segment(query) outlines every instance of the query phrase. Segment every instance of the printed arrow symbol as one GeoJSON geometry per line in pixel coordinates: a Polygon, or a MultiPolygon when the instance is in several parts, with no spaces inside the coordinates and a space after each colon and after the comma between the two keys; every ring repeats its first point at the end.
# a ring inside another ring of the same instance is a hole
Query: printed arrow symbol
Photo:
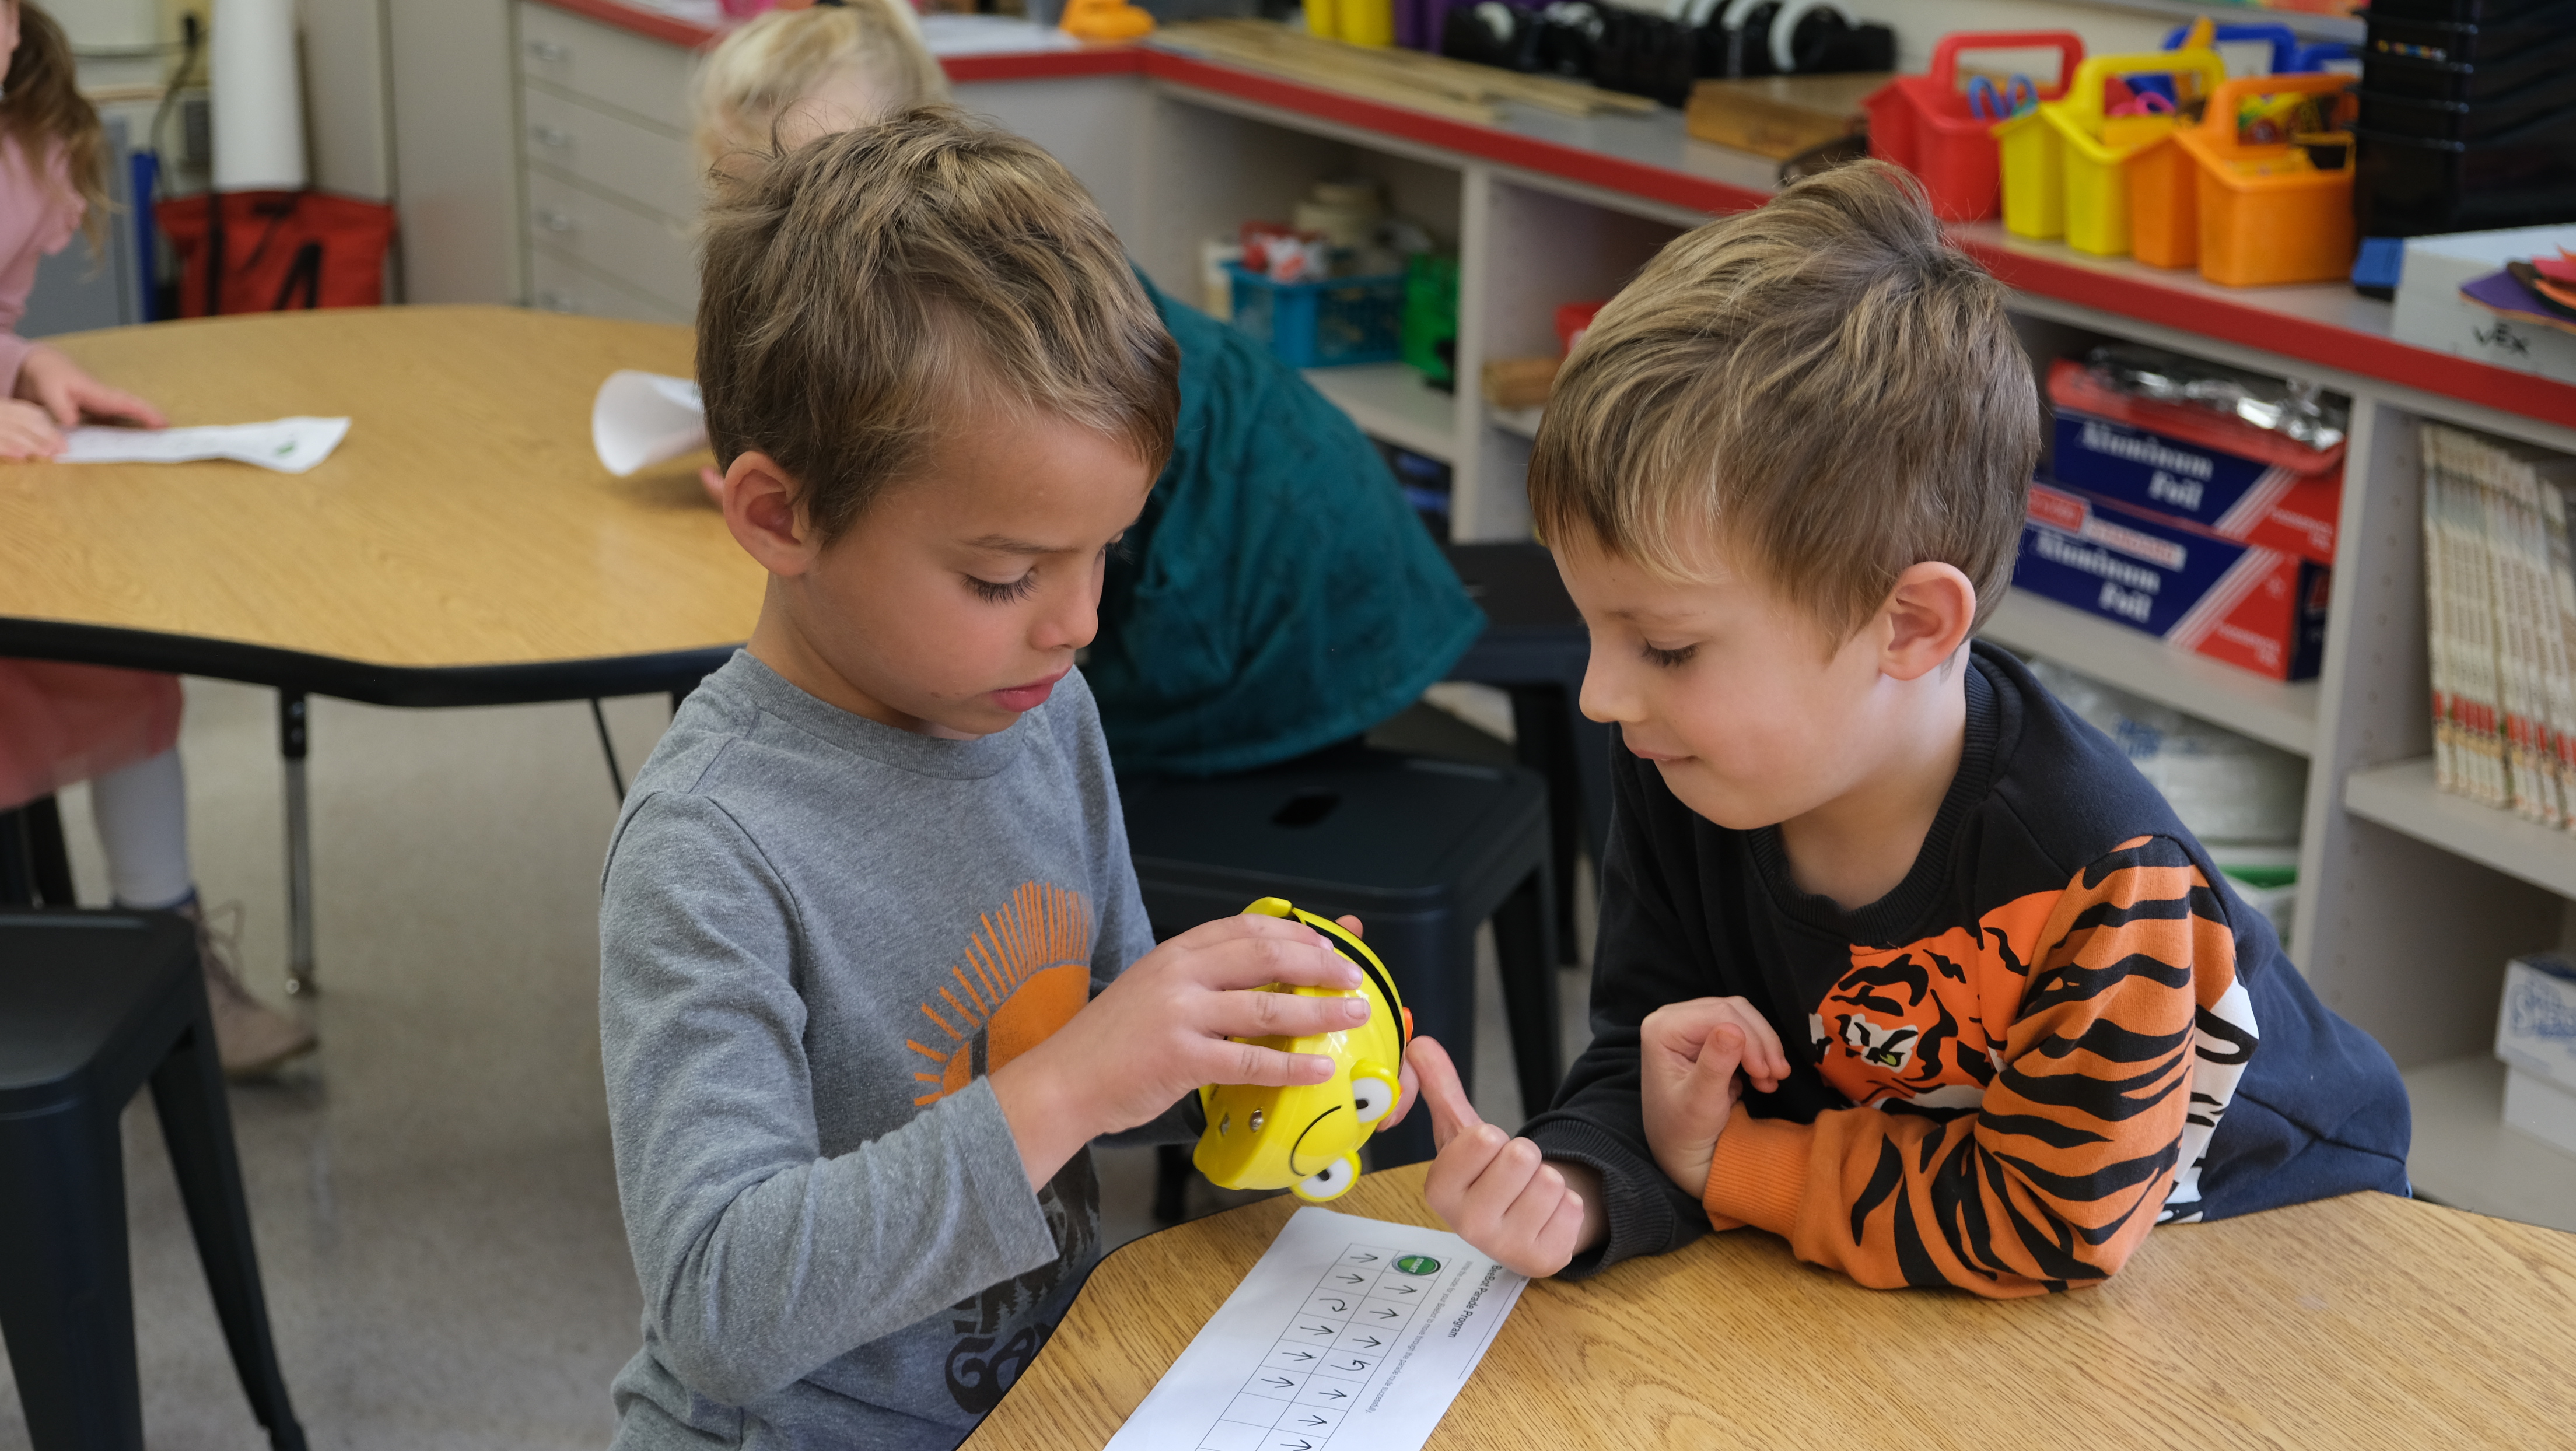
{"type": "Polygon", "coordinates": [[[1337,1390],[1328,1390],[1320,1393],[1320,1398],[1337,1399],[1347,1398],[1347,1393],[1337,1390]]]}
{"type": "Polygon", "coordinates": [[[1391,1288],[1385,1292],[1399,1294],[1411,1294],[1416,1292],[1416,1287],[1399,1285],[1391,1288]]]}
{"type": "Polygon", "coordinates": [[[1301,1360],[1311,1360],[1315,1358],[1312,1353],[1300,1350],[1298,1351],[1288,1352],[1292,1357],[1301,1360]]]}
{"type": "Polygon", "coordinates": [[[1356,1274],[1346,1274],[1340,1277],[1348,1283],[1357,1284],[1365,1283],[1367,1277],[1356,1274]]]}
{"type": "Polygon", "coordinates": [[[1352,1256],[1353,1262],[1360,1263],[1375,1263],[1378,1257],[1373,1254],[1363,1253],[1352,1256]]]}
{"type": "Polygon", "coordinates": [[[1381,1307],[1371,1313],[1382,1318],[1400,1318],[1401,1312],[1387,1307],[1381,1307]]]}
{"type": "Polygon", "coordinates": [[[1344,1369],[1363,1370],[1367,1368],[1369,1363],[1355,1357],[1344,1369]]]}
{"type": "Polygon", "coordinates": [[[1377,1348],[1383,1343],[1375,1337],[1370,1336],[1357,1343],[1364,1348],[1377,1348]]]}
{"type": "Polygon", "coordinates": [[[1312,1451],[1312,1443],[1304,1439],[1300,1439],[1291,1445],[1282,1442],[1282,1451],[1312,1451]]]}
{"type": "Polygon", "coordinates": [[[1313,1415],[1303,1418],[1303,1423],[1312,1426],[1321,1426],[1329,1424],[1328,1418],[1313,1415]]]}
{"type": "Polygon", "coordinates": [[[1329,1337],[1337,1332],[1331,1328],[1319,1326],[1304,1326],[1298,1328],[1303,1333],[1311,1333],[1329,1337]]]}
{"type": "Polygon", "coordinates": [[[1282,1376],[1265,1378],[1264,1382],[1283,1388],[1293,1387],[1296,1383],[1293,1379],[1282,1376]]]}
{"type": "Polygon", "coordinates": [[[1331,1308],[1337,1312],[1344,1311],[1347,1307],[1347,1302],[1336,1297],[1328,1302],[1331,1308]]]}

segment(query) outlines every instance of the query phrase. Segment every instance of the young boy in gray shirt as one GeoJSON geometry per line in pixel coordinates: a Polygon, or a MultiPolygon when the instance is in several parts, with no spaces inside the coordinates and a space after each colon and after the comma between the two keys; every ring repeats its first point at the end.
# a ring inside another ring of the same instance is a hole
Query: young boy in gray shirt
{"type": "Polygon", "coordinates": [[[747,169],[706,220],[697,360],[731,533],[771,576],[750,644],[691,695],[631,790],[609,852],[602,907],[604,1060],[622,1204],[644,1297],[643,1348],[616,1380],[620,1447],[953,1447],[1028,1364],[1098,1254],[1097,1188],[1086,1145],[1107,1132],[1170,1132],[1169,1110],[1201,1082],[1317,1083],[1330,1063],[1229,1039],[1346,1028],[1366,1019],[1365,1001],[1253,991],[1272,983],[1358,987],[1358,970],[1293,921],[1249,916],[1208,924],[1155,948],[1143,917],[1095,708],[1071,661],[1092,635],[1105,555],[1138,512],[1172,445],[1177,354],[1095,206],[1043,150],[940,109],[921,109],[747,169]]]}

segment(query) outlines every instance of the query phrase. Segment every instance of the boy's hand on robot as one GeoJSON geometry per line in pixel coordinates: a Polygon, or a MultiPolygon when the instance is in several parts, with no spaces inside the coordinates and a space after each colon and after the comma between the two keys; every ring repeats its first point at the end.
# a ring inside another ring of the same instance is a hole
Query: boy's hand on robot
{"type": "Polygon", "coordinates": [[[1712,997],[1668,1005],[1647,1016],[1640,1028],[1641,1086],[1644,1130],[1659,1167],[1680,1187],[1704,1198],[1716,1144],[1747,1081],[1764,1092],[1774,1091],[1790,1070],[1776,1031],[1745,997],[1712,997]]]}
{"type": "Polygon", "coordinates": [[[1311,997],[1253,990],[1275,983],[1356,990],[1361,984],[1360,968],[1328,947],[1313,930],[1290,920],[1248,914],[1217,919],[1174,937],[1139,959],[1033,1053],[1059,1059],[1060,1081],[1088,1099],[1091,1133],[1113,1132],[1152,1120],[1203,1083],[1279,1085],[1321,1083],[1334,1072],[1331,1058],[1313,1054],[1294,1054],[1231,1039],[1317,1034],[1356,1027],[1368,1015],[1368,1004],[1359,997],[1311,997]]]}
{"type": "Polygon", "coordinates": [[[1561,1271],[1581,1247],[1586,1204],[1557,1167],[1545,1164],[1537,1144],[1484,1122],[1469,1101],[1450,1058],[1435,1040],[1416,1036],[1408,1055],[1431,1116],[1437,1155],[1425,1179],[1425,1201],[1460,1237],[1511,1270],[1538,1279],[1561,1271]]]}

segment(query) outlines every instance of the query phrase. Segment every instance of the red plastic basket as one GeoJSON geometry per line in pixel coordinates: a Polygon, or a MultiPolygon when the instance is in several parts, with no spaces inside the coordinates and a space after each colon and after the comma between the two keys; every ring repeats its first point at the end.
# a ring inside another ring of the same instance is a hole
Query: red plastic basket
{"type": "Polygon", "coordinates": [[[1906,168],[1924,183],[1937,214],[1948,221],[1974,221],[2000,213],[1999,152],[1991,130],[1995,118],[1973,114],[1957,79],[1957,59],[1962,51],[2054,49],[2061,55],[2057,78],[2037,90],[2042,99],[2057,99],[2085,53],[2081,37],[2065,31],[1961,32],[1942,37],[1934,53],[1929,75],[1898,77],[1866,98],[1871,155],[1906,168]]]}

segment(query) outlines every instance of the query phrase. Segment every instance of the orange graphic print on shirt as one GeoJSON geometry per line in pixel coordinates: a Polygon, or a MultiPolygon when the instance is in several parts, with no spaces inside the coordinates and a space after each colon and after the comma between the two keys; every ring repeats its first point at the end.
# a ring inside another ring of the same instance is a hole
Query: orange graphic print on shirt
{"type": "Polygon", "coordinates": [[[930,1062],[911,1075],[923,1087],[913,1101],[926,1107],[1026,1052],[1068,1022],[1089,1000],[1092,934],[1090,907],[1082,893],[1033,881],[1019,887],[1001,909],[983,915],[965,948],[964,962],[949,969],[955,986],[943,986],[918,1009],[929,1025],[923,1040],[907,1039],[906,1046],[930,1062]]]}
{"type": "Polygon", "coordinates": [[[1809,1021],[1822,1076],[1853,1105],[1943,1111],[1975,1109],[1994,1074],[2045,929],[2062,893],[2047,891],[2022,896],[1987,913],[1974,927],[1959,927],[1891,949],[1851,949],[1852,967],[1825,995],[1809,1021]]]}

